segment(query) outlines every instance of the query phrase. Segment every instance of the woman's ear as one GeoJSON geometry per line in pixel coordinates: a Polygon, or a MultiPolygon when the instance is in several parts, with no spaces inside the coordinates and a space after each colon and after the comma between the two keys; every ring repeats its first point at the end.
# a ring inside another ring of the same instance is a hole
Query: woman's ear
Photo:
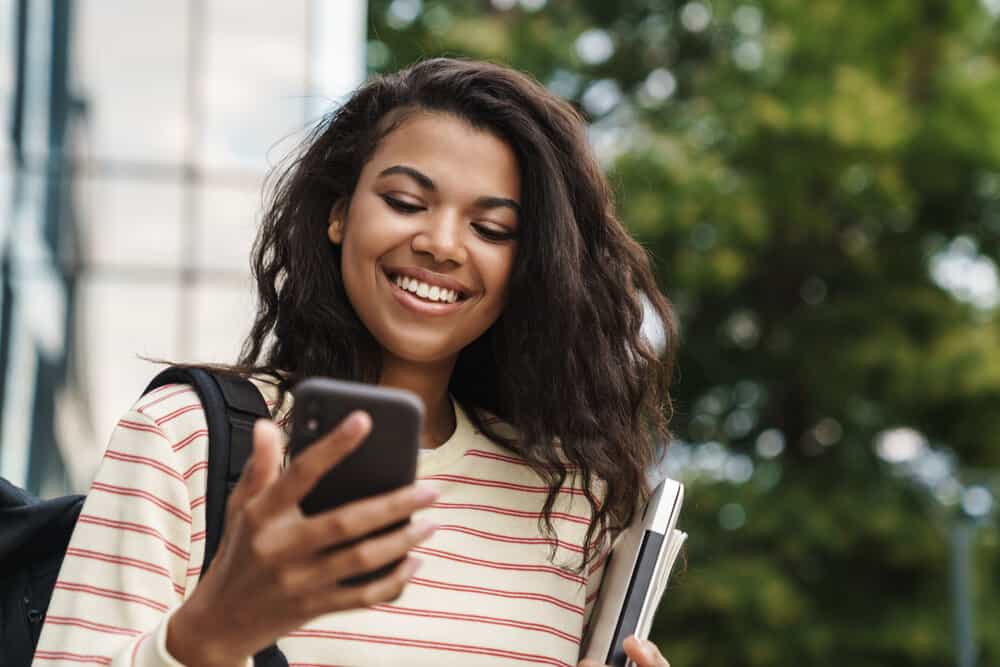
{"type": "Polygon", "coordinates": [[[343,240],[343,234],[345,207],[342,202],[339,201],[332,206],[328,220],[327,234],[330,241],[335,245],[340,245],[343,240]]]}

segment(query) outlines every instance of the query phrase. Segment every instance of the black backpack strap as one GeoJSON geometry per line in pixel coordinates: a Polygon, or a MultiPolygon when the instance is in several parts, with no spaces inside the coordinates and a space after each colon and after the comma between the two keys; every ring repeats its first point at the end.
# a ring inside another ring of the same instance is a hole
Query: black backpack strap
{"type": "MultiPolygon", "coordinates": [[[[236,375],[193,367],[171,366],[157,375],[146,388],[144,394],[167,384],[187,384],[193,386],[201,401],[206,419],[209,442],[206,497],[206,534],[205,553],[201,571],[203,577],[218,549],[222,536],[228,497],[235,486],[252,451],[252,428],[257,418],[270,418],[270,413],[260,392],[248,379],[236,375]]],[[[255,667],[287,667],[287,661],[276,645],[271,645],[255,655],[255,667]]]]}
{"type": "Polygon", "coordinates": [[[167,384],[189,384],[194,388],[202,403],[206,419],[209,442],[206,499],[206,534],[205,555],[201,572],[203,576],[218,548],[222,535],[226,504],[230,493],[235,485],[252,450],[252,429],[255,419],[270,417],[265,401],[255,386],[246,378],[193,367],[173,366],[159,373],[146,388],[144,394],[167,384]]]}

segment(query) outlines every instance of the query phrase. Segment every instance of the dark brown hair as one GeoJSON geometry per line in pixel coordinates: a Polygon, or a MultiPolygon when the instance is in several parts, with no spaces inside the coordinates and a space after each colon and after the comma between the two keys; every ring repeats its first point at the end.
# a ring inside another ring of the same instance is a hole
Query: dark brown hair
{"type": "Polygon", "coordinates": [[[505,311],[490,329],[461,352],[448,388],[480,431],[525,459],[549,487],[541,530],[552,534],[551,512],[560,487],[578,473],[592,511],[581,568],[598,556],[598,546],[632,519],[655,444],[666,438],[675,330],[670,306],[655,284],[646,254],[614,216],[610,189],[588,146],[583,119],[573,108],[523,73],[489,63],[440,58],[420,62],[402,71],[370,80],[316,127],[286,168],[276,174],[252,259],[259,295],[259,310],[238,364],[246,372],[273,374],[284,392],[305,376],[320,375],[374,382],[380,371],[380,348],[351,307],[340,274],[340,248],[326,240],[327,221],[332,206],[350,199],[363,167],[380,141],[411,109],[449,113],[508,142],[518,158],[522,185],[522,206],[518,246],[505,311]],[[664,324],[668,345],[660,355],[639,332],[644,315],[643,296],[664,324]],[[488,417],[492,413],[515,428],[517,439],[505,438],[488,417]]]}

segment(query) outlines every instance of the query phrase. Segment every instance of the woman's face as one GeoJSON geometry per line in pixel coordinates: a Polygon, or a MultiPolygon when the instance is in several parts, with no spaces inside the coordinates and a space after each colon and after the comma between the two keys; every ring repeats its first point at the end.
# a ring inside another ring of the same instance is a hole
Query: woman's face
{"type": "Polygon", "coordinates": [[[456,117],[443,113],[415,112],[384,138],[362,171],[343,222],[336,211],[330,216],[330,239],[342,245],[342,273],[346,291],[356,312],[388,356],[415,363],[452,364],[460,351],[486,331],[503,311],[516,248],[521,188],[518,162],[508,143],[456,117]]]}

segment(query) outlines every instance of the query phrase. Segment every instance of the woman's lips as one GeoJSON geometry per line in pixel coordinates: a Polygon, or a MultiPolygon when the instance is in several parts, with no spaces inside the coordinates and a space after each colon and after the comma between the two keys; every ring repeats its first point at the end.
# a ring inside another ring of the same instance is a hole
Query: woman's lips
{"type": "Polygon", "coordinates": [[[461,308],[466,299],[461,299],[453,303],[433,302],[421,298],[401,288],[384,273],[380,272],[384,281],[389,288],[393,296],[401,306],[417,314],[437,316],[450,314],[461,308]]]}

